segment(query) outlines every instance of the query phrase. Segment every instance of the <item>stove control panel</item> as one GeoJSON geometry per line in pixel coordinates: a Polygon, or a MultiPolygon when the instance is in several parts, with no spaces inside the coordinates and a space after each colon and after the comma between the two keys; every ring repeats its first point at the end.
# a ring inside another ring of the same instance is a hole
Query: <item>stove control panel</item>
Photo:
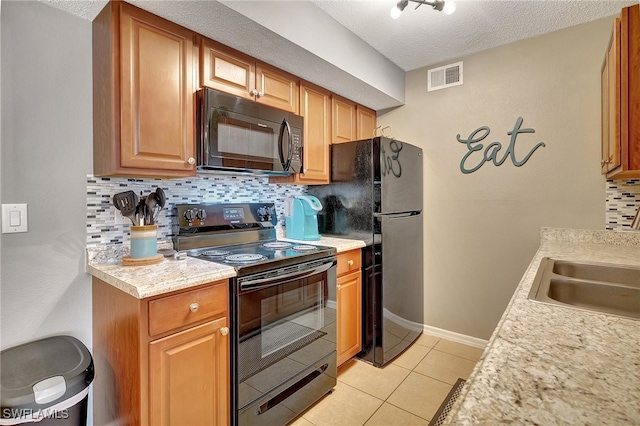
{"type": "Polygon", "coordinates": [[[177,216],[180,229],[185,232],[191,231],[195,228],[203,228],[228,227],[232,225],[247,227],[274,227],[277,223],[277,217],[274,203],[244,203],[240,204],[189,204],[177,205],[177,216]]]}
{"type": "Polygon", "coordinates": [[[236,221],[240,221],[244,220],[244,209],[236,207],[223,207],[222,212],[223,210],[223,216],[224,220],[227,220],[232,222],[236,221]]]}

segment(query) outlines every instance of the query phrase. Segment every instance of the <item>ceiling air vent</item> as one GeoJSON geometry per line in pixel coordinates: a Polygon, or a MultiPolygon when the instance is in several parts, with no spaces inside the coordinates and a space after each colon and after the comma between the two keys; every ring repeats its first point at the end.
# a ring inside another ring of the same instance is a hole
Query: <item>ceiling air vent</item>
{"type": "Polygon", "coordinates": [[[446,88],[463,84],[463,61],[451,64],[436,68],[430,69],[427,72],[427,77],[428,91],[432,91],[446,88]]]}

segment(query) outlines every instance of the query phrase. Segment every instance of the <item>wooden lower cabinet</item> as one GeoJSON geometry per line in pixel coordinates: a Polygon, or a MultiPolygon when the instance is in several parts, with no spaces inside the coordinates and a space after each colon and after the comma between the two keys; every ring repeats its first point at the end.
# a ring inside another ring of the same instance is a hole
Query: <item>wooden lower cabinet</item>
{"type": "Polygon", "coordinates": [[[229,421],[230,364],[229,355],[228,281],[220,281],[195,288],[144,299],[138,299],[94,277],[93,282],[93,352],[96,375],[93,385],[93,424],[146,425],[227,425],[229,421]]]}
{"type": "Polygon", "coordinates": [[[228,330],[226,318],[222,318],[152,342],[149,351],[150,425],[225,425],[227,421],[228,401],[226,387],[221,385],[230,381],[228,359],[224,355],[228,350],[228,330]]]}
{"type": "Polygon", "coordinates": [[[338,255],[337,285],[337,362],[339,366],[360,352],[362,344],[362,288],[361,265],[361,250],[357,249],[342,253],[338,255]]]}

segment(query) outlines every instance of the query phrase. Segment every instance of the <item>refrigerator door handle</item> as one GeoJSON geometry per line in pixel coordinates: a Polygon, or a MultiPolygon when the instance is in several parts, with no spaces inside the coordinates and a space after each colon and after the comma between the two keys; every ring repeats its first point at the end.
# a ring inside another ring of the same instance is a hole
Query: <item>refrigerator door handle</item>
{"type": "Polygon", "coordinates": [[[397,218],[401,218],[414,216],[422,214],[421,213],[421,211],[409,211],[411,212],[390,213],[374,213],[373,216],[377,218],[382,217],[388,217],[392,219],[397,218]]]}

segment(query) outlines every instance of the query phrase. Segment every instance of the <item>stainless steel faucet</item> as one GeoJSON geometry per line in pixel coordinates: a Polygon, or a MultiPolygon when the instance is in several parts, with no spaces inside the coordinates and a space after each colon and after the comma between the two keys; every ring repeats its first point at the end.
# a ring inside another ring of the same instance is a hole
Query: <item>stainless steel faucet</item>
{"type": "Polygon", "coordinates": [[[631,225],[631,228],[636,230],[640,230],[640,206],[637,211],[634,219],[631,225]]]}

